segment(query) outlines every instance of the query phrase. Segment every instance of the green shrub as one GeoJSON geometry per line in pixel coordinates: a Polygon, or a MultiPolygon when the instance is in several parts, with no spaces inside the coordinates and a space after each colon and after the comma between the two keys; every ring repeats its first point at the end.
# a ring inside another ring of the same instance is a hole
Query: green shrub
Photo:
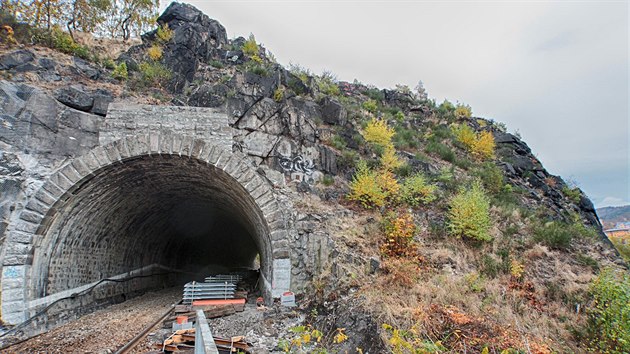
{"type": "Polygon", "coordinates": [[[419,141],[418,134],[417,130],[413,129],[407,129],[403,127],[397,126],[395,129],[396,133],[393,139],[394,146],[398,148],[417,148],[419,141]]]}
{"type": "Polygon", "coordinates": [[[590,292],[593,298],[592,306],[587,311],[589,316],[588,327],[590,349],[597,352],[608,353],[630,353],[630,274],[626,271],[615,271],[611,269],[604,269],[591,285],[590,292]]]}
{"type": "Polygon", "coordinates": [[[441,184],[447,190],[453,192],[457,190],[458,184],[457,180],[455,178],[454,169],[455,168],[451,166],[450,168],[444,167],[441,169],[439,174],[433,178],[434,181],[441,184]]]}
{"type": "Polygon", "coordinates": [[[439,125],[433,128],[432,127],[431,133],[429,137],[429,141],[436,142],[441,142],[445,140],[446,139],[451,139],[452,135],[452,133],[451,129],[444,125],[439,125]]]}
{"type": "Polygon", "coordinates": [[[248,62],[245,67],[246,71],[260,76],[267,77],[271,74],[270,73],[266,66],[260,64],[255,62],[248,62]]]}
{"type": "Polygon", "coordinates": [[[322,180],[322,184],[326,186],[330,186],[334,184],[335,181],[333,176],[329,175],[324,175],[323,179],[322,180]]]}
{"type": "Polygon", "coordinates": [[[466,237],[480,241],[490,241],[492,238],[489,233],[491,223],[489,211],[490,207],[490,202],[479,181],[475,181],[469,188],[462,188],[451,200],[448,213],[448,225],[450,233],[454,236],[459,237],[466,237]]]}
{"type": "Polygon", "coordinates": [[[103,66],[108,69],[113,70],[116,68],[116,64],[115,63],[112,59],[108,57],[109,58],[104,59],[102,63],[103,66]]]}
{"type": "Polygon", "coordinates": [[[144,62],[139,65],[141,80],[141,84],[146,87],[157,86],[162,86],[165,82],[171,78],[171,73],[166,67],[159,63],[152,63],[144,62]]]}
{"type": "Polygon", "coordinates": [[[504,249],[504,250],[499,251],[500,260],[495,259],[495,258],[488,254],[483,254],[481,260],[480,269],[480,273],[490,278],[496,278],[500,274],[509,272],[511,263],[511,258],[508,251],[504,249]]]}
{"type": "Polygon", "coordinates": [[[458,103],[454,111],[455,118],[462,119],[470,118],[472,115],[472,111],[470,106],[459,103],[458,103]]]}
{"type": "Polygon", "coordinates": [[[437,113],[440,117],[448,119],[454,117],[455,106],[449,101],[448,100],[444,100],[438,107],[437,109],[437,113]]]}
{"type": "Polygon", "coordinates": [[[342,155],[338,157],[337,162],[337,167],[341,170],[348,170],[355,167],[357,164],[359,160],[359,154],[355,151],[349,150],[345,150],[347,151],[343,151],[342,155]]]}
{"type": "Polygon", "coordinates": [[[581,198],[581,194],[580,189],[576,187],[574,188],[570,188],[566,186],[564,186],[562,190],[563,194],[568,198],[575,203],[579,203],[581,198]]]}
{"type": "Polygon", "coordinates": [[[215,68],[220,69],[224,67],[224,65],[221,61],[215,60],[211,60],[210,63],[211,66],[215,68]]]}
{"type": "Polygon", "coordinates": [[[404,180],[401,187],[400,196],[402,201],[413,207],[415,207],[421,204],[427,204],[435,200],[437,187],[435,185],[429,184],[423,174],[418,173],[404,180]]]}
{"type": "Polygon", "coordinates": [[[557,222],[549,222],[542,226],[535,229],[534,232],[534,240],[545,244],[553,248],[560,249],[564,249],[569,248],[574,235],[570,227],[564,223],[555,221],[557,222]]]}
{"type": "Polygon", "coordinates": [[[336,96],[340,95],[340,90],[338,86],[331,77],[326,75],[317,78],[316,81],[319,90],[322,94],[332,96],[336,96]]]}
{"type": "Polygon", "coordinates": [[[593,258],[589,256],[581,254],[577,254],[576,257],[577,262],[582,265],[585,266],[589,267],[595,271],[599,270],[599,263],[593,258]]]}
{"type": "Polygon", "coordinates": [[[573,222],[557,221],[550,221],[541,226],[536,227],[534,230],[534,240],[542,243],[552,248],[559,249],[569,249],[574,238],[595,237],[596,231],[593,229],[586,226],[579,220],[574,220],[573,222]]]}
{"type": "Polygon", "coordinates": [[[479,178],[483,184],[484,188],[492,195],[497,195],[503,191],[505,186],[504,176],[502,170],[498,166],[491,162],[485,162],[473,171],[473,175],[479,178]]]}
{"type": "Polygon", "coordinates": [[[373,100],[380,102],[384,101],[385,97],[383,91],[378,89],[379,88],[372,87],[363,91],[362,93],[366,96],[373,100]]]}
{"type": "Polygon", "coordinates": [[[242,49],[243,52],[246,56],[251,57],[255,55],[258,56],[259,54],[259,48],[257,43],[253,34],[250,34],[248,38],[244,43],[242,49]]]}
{"type": "Polygon", "coordinates": [[[91,60],[92,56],[90,51],[87,47],[80,45],[73,40],[69,33],[65,32],[58,27],[53,27],[50,34],[49,40],[43,39],[41,43],[50,43],[53,48],[58,50],[64,53],[76,56],[86,60],[91,60]]]}
{"type": "Polygon", "coordinates": [[[116,66],[112,72],[112,77],[119,80],[127,80],[128,78],[128,73],[127,66],[125,62],[123,62],[116,66]]]}
{"type": "Polygon", "coordinates": [[[289,69],[290,73],[294,75],[296,77],[304,84],[308,84],[309,78],[313,76],[309,69],[303,67],[297,64],[290,63],[289,65],[289,69]]]}
{"type": "Polygon", "coordinates": [[[378,109],[378,106],[376,101],[371,99],[367,101],[365,101],[362,105],[362,107],[366,110],[372,113],[376,113],[378,109]]]}
{"type": "Polygon", "coordinates": [[[453,162],[453,164],[462,169],[467,170],[471,168],[473,166],[473,162],[469,159],[465,157],[461,158],[457,156],[453,162]]]}
{"type": "Polygon", "coordinates": [[[395,170],[395,174],[400,177],[410,177],[413,172],[413,168],[408,164],[404,163],[395,170]]]}
{"type": "Polygon", "coordinates": [[[625,260],[628,263],[630,263],[630,244],[624,244],[621,239],[613,237],[611,237],[610,240],[621,255],[625,260]]]}
{"type": "Polygon", "coordinates": [[[450,162],[454,162],[456,158],[455,153],[451,149],[451,148],[446,145],[442,143],[436,142],[429,142],[424,151],[429,154],[436,154],[443,160],[450,162]]]}
{"type": "Polygon", "coordinates": [[[343,150],[345,149],[347,145],[345,140],[340,136],[336,134],[334,135],[333,135],[329,143],[330,145],[331,146],[338,150],[343,150]]]}

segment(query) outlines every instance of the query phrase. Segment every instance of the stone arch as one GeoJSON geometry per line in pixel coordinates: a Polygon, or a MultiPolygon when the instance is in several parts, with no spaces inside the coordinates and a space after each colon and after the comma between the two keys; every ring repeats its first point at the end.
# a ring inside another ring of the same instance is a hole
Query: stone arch
{"type": "MultiPolygon", "coordinates": [[[[5,243],[2,277],[2,319],[9,324],[18,324],[27,318],[39,308],[78,289],[90,285],[89,281],[96,280],[93,274],[82,281],[70,280],[61,285],[49,286],[49,271],[52,264],[61,262],[63,255],[53,255],[53,245],[58,244],[60,240],[52,240],[54,232],[60,228],[91,199],[100,197],[97,189],[90,189],[92,185],[107,178],[107,174],[115,174],[129,167],[144,168],[160,160],[170,171],[186,177],[186,171],[198,171],[210,174],[220,182],[211,195],[220,194],[226,199],[224,209],[247,208],[236,212],[236,216],[245,216],[242,227],[252,234],[261,258],[261,283],[266,299],[277,297],[289,288],[291,271],[290,266],[287,221],[271,187],[247,162],[247,157],[241,153],[228,151],[224,148],[194,137],[165,132],[130,136],[95,148],[85,155],[73,159],[53,173],[22,209],[17,220],[11,223],[5,243]]],[[[180,187],[181,192],[192,186],[207,182],[210,187],[214,181],[206,181],[196,175],[180,187]]],[[[64,235],[55,234],[55,237],[67,237],[76,228],[82,229],[82,224],[72,219],[72,223],[64,235]]],[[[66,250],[88,241],[77,238],[66,250]]],[[[116,275],[105,272],[102,276],[108,277],[116,275]]],[[[168,193],[178,193],[173,189],[169,189],[168,193]]],[[[111,220],[109,213],[103,220],[111,220]]]]}

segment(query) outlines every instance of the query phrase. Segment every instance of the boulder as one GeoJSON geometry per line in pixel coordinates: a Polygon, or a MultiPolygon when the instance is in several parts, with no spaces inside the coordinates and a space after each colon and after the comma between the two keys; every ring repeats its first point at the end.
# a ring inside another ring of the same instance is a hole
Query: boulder
{"type": "Polygon", "coordinates": [[[101,116],[106,116],[109,104],[114,101],[113,95],[110,91],[103,89],[98,89],[93,96],[93,105],[90,112],[101,116]]]}
{"type": "Polygon", "coordinates": [[[141,46],[134,46],[129,49],[127,53],[123,53],[117,58],[116,63],[119,65],[124,62],[127,67],[128,72],[138,71],[139,69],[139,64],[134,58],[132,54],[134,52],[141,52],[141,46]]]}
{"type": "Polygon", "coordinates": [[[0,56],[0,70],[9,70],[33,61],[35,57],[34,53],[28,50],[20,50],[9,53],[0,56]]]}
{"type": "Polygon", "coordinates": [[[78,57],[74,57],[74,66],[77,73],[84,75],[93,80],[97,80],[100,76],[100,72],[99,69],[93,66],[88,62],[78,57]]]}
{"type": "Polygon", "coordinates": [[[347,117],[347,112],[344,106],[336,100],[330,97],[325,97],[322,101],[320,105],[321,111],[321,117],[326,123],[334,125],[345,125],[347,117]]]}
{"type": "MultiPolygon", "coordinates": [[[[161,25],[167,25],[173,32],[173,37],[165,45],[162,63],[174,73],[170,87],[174,92],[181,92],[187,83],[192,81],[201,61],[207,64],[213,57],[215,51],[228,43],[226,30],[218,21],[211,19],[193,6],[186,4],[173,2],[156,21],[161,25]]],[[[143,36],[143,41],[152,41],[157,33],[154,31],[143,36]]]]}
{"type": "Polygon", "coordinates": [[[405,92],[400,90],[389,90],[385,89],[381,91],[384,93],[385,102],[390,105],[397,107],[406,112],[409,112],[411,108],[416,105],[415,100],[413,96],[413,93],[409,92],[405,92]]]}
{"type": "Polygon", "coordinates": [[[68,87],[64,87],[56,90],[54,93],[56,99],[63,104],[70,107],[81,111],[88,112],[91,110],[94,104],[94,97],[84,91],[81,87],[77,86],[70,86],[68,87]]]}
{"type": "Polygon", "coordinates": [[[39,64],[43,69],[48,70],[55,70],[57,65],[56,61],[53,60],[48,58],[40,58],[38,61],[39,64]]]}

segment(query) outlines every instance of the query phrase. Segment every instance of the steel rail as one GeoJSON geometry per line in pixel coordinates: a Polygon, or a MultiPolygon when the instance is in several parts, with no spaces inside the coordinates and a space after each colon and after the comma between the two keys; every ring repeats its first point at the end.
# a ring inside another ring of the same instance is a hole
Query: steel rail
{"type": "Polygon", "coordinates": [[[130,352],[133,348],[137,346],[140,341],[156,326],[167,317],[170,313],[174,311],[176,304],[181,304],[181,300],[179,302],[171,306],[171,308],[154,322],[148,326],[141,332],[133,338],[126,344],[117,351],[116,350],[115,354],[125,354],[130,352]]]}

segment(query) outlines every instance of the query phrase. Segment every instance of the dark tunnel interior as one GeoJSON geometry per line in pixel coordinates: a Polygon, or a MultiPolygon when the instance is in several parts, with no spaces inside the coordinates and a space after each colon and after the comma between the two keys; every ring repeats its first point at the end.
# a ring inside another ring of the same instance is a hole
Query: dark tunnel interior
{"type": "Polygon", "coordinates": [[[58,202],[47,217],[48,221],[41,233],[43,241],[36,247],[33,266],[37,269],[33,297],[42,297],[154,264],[189,272],[180,274],[178,281],[194,279],[193,273],[208,274],[240,269],[254,269],[260,267],[263,274],[269,273],[269,258],[268,230],[261,213],[253,199],[239,183],[226,173],[204,162],[186,157],[153,155],[135,158],[105,167],[79,183],[66,199],[58,202]]]}

